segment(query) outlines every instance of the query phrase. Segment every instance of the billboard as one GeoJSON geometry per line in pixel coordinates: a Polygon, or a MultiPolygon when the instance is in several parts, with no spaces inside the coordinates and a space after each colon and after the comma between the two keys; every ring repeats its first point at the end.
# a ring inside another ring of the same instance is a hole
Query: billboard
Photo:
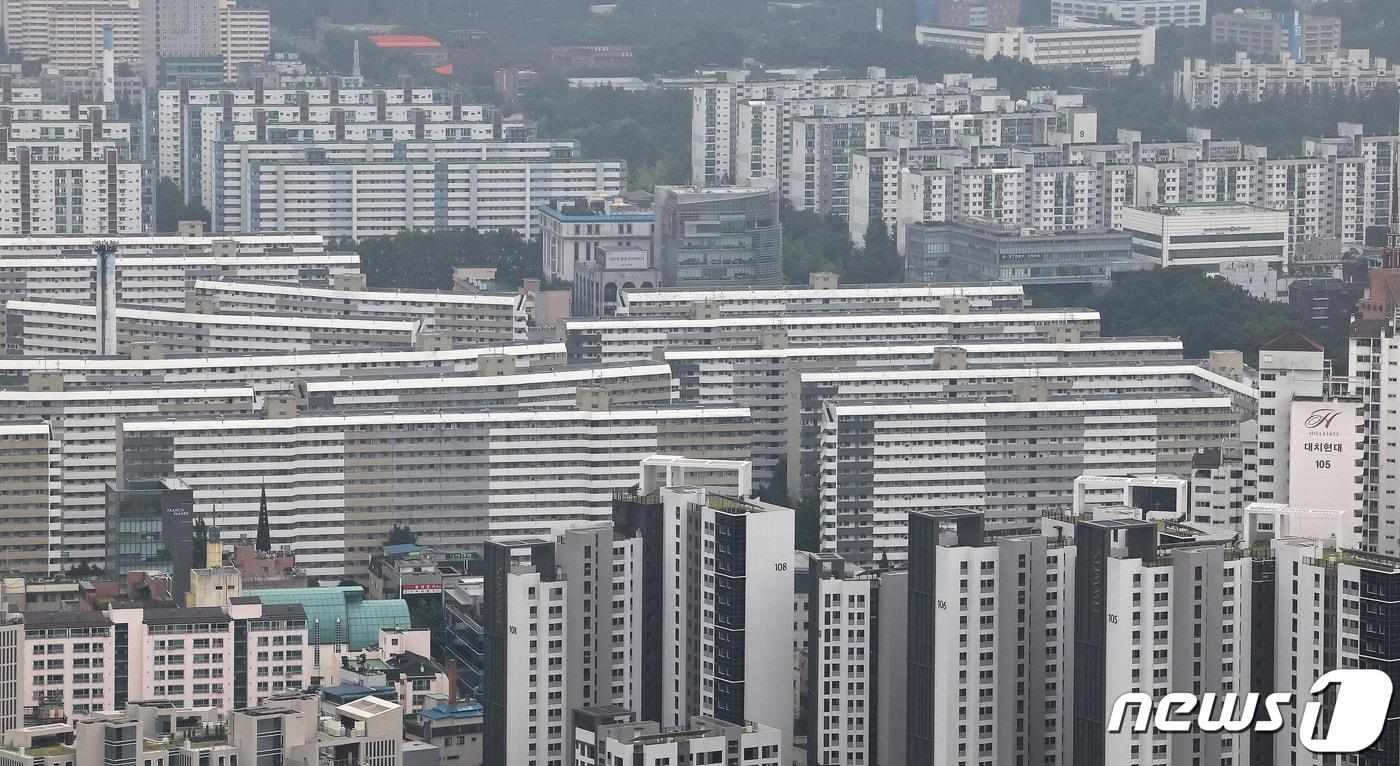
{"type": "Polygon", "coordinates": [[[1362,420],[1359,406],[1352,402],[1295,400],[1292,404],[1290,428],[1289,473],[1289,504],[1296,507],[1360,511],[1362,486],[1358,481],[1362,474],[1362,420]]]}

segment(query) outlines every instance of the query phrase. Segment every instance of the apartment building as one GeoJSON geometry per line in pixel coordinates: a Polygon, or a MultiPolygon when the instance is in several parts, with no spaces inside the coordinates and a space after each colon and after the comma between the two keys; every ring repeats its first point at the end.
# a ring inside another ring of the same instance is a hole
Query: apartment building
{"type": "Polygon", "coordinates": [[[1207,3],[1203,0],[1051,0],[1051,23],[1057,25],[1077,19],[1095,19],[1119,22],[1142,26],[1160,27],[1164,26],[1201,27],[1206,25],[1207,3]]]}
{"type": "Polygon", "coordinates": [[[1106,22],[1066,22],[1054,27],[1025,27],[1009,26],[999,29],[928,25],[916,26],[916,39],[920,45],[952,48],[988,60],[1002,55],[1046,67],[1066,67],[1079,66],[1116,72],[1128,72],[1134,65],[1151,67],[1155,62],[1156,27],[1106,22]]]}
{"type": "MultiPolygon", "coordinates": [[[[398,320],[353,319],[285,314],[219,314],[153,309],[130,305],[119,305],[114,310],[118,353],[133,353],[133,349],[157,349],[156,354],[246,353],[344,350],[382,347],[412,349],[431,333],[420,333],[418,322],[398,320]]],[[[32,356],[99,354],[101,328],[96,305],[88,304],[11,300],[5,305],[8,319],[7,348],[11,355],[32,356]]],[[[436,341],[444,347],[451,345],[444,335],[436,341]]]]}
{"type": "Polygon", "coordinates": [[[920,313],[956,313],[964,309],[970,312],[1018,310],[1025,308],[1024,290],[1020,284],[896,285],[839,285],[835,274],[818,273],[811,275],[809,286],[789,286],[778,288],[755,287],[731,289],[632,289],[619,291],[617,315],[671,318],[700,318],[696,315],[711,312],[719,317],[762,316],[777,314],[865,313],[910,311],[920,313]]]}
{"type": "Polygon", "coordinates": [[[27,576],[39,576],[49,573],[61,554],[54,548],[61,537],[61,462],[58,458],[51,424],[37,419],[27,422],[20,421],[0,423],[0,476],[4,477],[6,492],[0,499],[0,555],[0,568],[27,576]]]}
{"type": "Polygon", "coordinates": [[[1099,329],[1098,312],[1083,310],[1048,310],[1026,309],[1020,311],[940,314],[936,313],[808,315],[788,315],[686,319],[643,317],[620,317],[562,320],[570,361],[646,361],[657,348],[714,346],[735,348],[801,344],[854,345],[867,343],[956,345],[966,342],[1019,339],[1041,339],[1067,341],[1097,337],[1099,329]]]}
{"type": "Polygon", "coordinates": [[[113,625],[108,616],[99,612],[28,612],[23,617],[24,631],[19,653],[19,703],[21,708],[42,704],[56,705],[66,717],[109,709],[115,702],[115,680],[116,654],[113,625]]]}
{"type": "Polygon", "coordinates": [[[1254,8],[1214,14],[1211,18],[1211,39],[1213,44],[1238,44],[1248,53],[1268,63],[1277,61],[1314,62],[1324,61],[1341,52],[1342,22],[1335,17],[1316,15],[1300,9],[1278,11],[1262,8],[1254,8]]]}
{"type": "Polygon", "coordinates": [[[658,681],[644,677],[640,651],[641,612],[636,607],[642,587],[642,543],[639,537],[615,536],[611,523],[569,529],[553,540],[506,538],[485,543],[485,687],[482,700],[485,709],[484,756],[488,762],[544,765],[568,756],[572,736],[570,714],[574,708],[609,705],[635,709],[640,706],[642,685],[658,681]]]}
{"type": "Polygon", "coordinates": [[[990,529],[999,531],[1034,530],[1043,514],[1070,509],[1074,478],[1085,473],[1163,472],[1184,473],[1198,447],[1218,445],[1233,435],[1239,417],[1229,398],[1200,394],[1138,396],[1131,394],[1090,398],[1047,396],[1024,390],[1010,396],[987,397],[987,401],[825,402],[822,417],[821,476],[822,549],[860,564],[906,559],[909,513],[944,508],[984,509],[990,529]]]}
{"type": "Polygon", "coordinates": [[[134,384],[184,386],[251,385],[262,403],[267,393],[282,393],[296,380],[329,380],[438,374],[508,374],[534,367],[550,367],[564,364],[566,348],[562,342],[508,344],[448,350],[357,350],[288,354],[282,353],[224,354],[169,357],[154,353],[144,358],[52,357],[0,359],[0,385],[11,388],[31,388],[37,391],[104,389],[116,385],[134,384]]]}
{"type": "Polygon", "coordinates": [[[612,491],[631,485],[637,459],[656,452],[711,458],[747,458],[750,447],[749,412],[743,407],[652,406],[634,409],[607,408],[604,392],[580,392],[580,407],[456,411],[320,412],[281,418],[209,418],[129,419],[121,423],[121,477],[173,477],[193,488],[195,514],[206,515],[217,509],[223,535],[252,535],[256,527],[260,492],[266,487],[272,538],[277,546],[291,548],[310,575],[362,572],[394,524],[412,528],[424,543],[443,550],[475,550],[489,536],[549,535],[584,521],[608,518],[612,491]],[[239,453],[259,458],[244,463],[233,458],[239,453]],[[365,459],[372,455],[393,455],[391,459],[365,459]],[[413,456],[433,454],[427,462],[413,456]]]}
{"type": "Polygon", "coordinates": [[[831,554],[810,554],[806,644],[807,676],[802,679],[808,738],[808,766],[842,763],[889,764],[906,763],[907,653],[909,586],[907,570],[876,570],[864,571],[831,554]]]}
{"type": "Polygon", "coordinates": [[[50,160],[34,156],[29,148],[16,148],[14,161],[0,162],[0,235],[40,235],[49,234],[112,235],[140,233],[143,229],[144,181],[140,162],[121,159],[118,148],[106,148],[100,155],[68,160],[50,160]]]}
{"type": "Polygon", "coordinates": [[[538,205],[557,199],[621,192],[625,169],[620,161],[582,160],[575,143],[532,141],[433,141],[424,139],[404,142],[268,141],[220,141],[217,161],[201,181],[202,202],[212,213],[214,231],[294,231],[355,238],[396,233],[403,230],[470,226],[480,229],[511,229],[528,238],[538,234],[538,205]]]}
{"type": "Polygon", "coordinates": [[[1327,91],[1338,90],[1354,92],[1359,96],[1368,96],[1380,87],[1400,82],[1400,65],[1381,57],[1373,58],[1366,49],[1347,49],[1315,61],[1301,62],[1290,58],[1278,62],[1272,55],[1258,62],[1247,53],[1237,53],[1233,61],[1212,64],[1205,59],[1186,59],[1175,76],[1174,91],[1176,101],[1193,109],[1215,108],[1228,101],[1256,101],[1293,92],[1327,91]]]}
{"type": "MultiPolygon", "coordinates": [[[[1071,626],[1077,625],[1078,604],[1075,594],[1076,549],[1062,541],[1038,535],[987,537],[984,514],[966,509],[915,512],[909,516],[909,549],[907,635],[907,705],[904,711],[908,736],[904,762],[962,764],[1017,762],[1081,763],[1072,750],[1077,683],[1071,626]]],[[[881,756],[878,763],[895,763],[881,756]]]]}
{"type": "Polygon", "coordinates": [[[422,332],[445,337],[453,345],[486,344],[526,339],[527,320],[524,294],[456,292],[364,289],[363,280],[355,280],[348,277],[332,287],[315,287],[302,284],[244,281],[232,279],[195,281],[190,288],[190,302],[201,310],[219,313],[286,314],[347,319],[368,319],[419,322],[422,332]]]}

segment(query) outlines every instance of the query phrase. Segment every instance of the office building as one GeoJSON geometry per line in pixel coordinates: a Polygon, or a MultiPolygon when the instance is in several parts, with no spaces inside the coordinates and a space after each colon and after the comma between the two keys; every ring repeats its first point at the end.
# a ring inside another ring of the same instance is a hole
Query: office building
{"type": "Polygon", "coordinates": [[[1231,436],[1239,418],[1228,398],[1206,394],[1150,395],[1131,394],[1089,398],[1049,395],[1025,388],[1009,396],[988,397],[986,401],[826,402],[822,410],[821,485],[822,549],[860,564],[906,559],[909,513],[921,510],[971,508],[985,511],[989,528],[999,531],[1036,530],[1041,516],[1070,509],[1074,478],[1086,473],[1186,472],[1198,447],[1218,445],[1231,436]],[[1035,439],[1021,435],[1034,422],[1035,439]]]}
{"type": "Polygon", "coordinates": [[[1152,266],[1192,265],[1213,272],[1232,262],[1247,261],[1282,268],[1289,262],[1291,228],[1287,211],[1243,204],[1220,202],[1216,203],[1164,204],[1148,208],[1130,207],[1123,212],[1123,230],[1132,237],[1133,254],[1140,260],[1152,266]]]}
{"type": "Polygon", "coordinates": [[[783,283],[782,225],[779,219],[779,193],[773,188],[718,187],[662,187],[656,189],[655,213],[657,220],[653,235],[653,261],[661,276],[661,286],[688,288],[751,286],[775,286],[783,283]]]}
{"type": "Polygon", "coordinates": [[[1227,102],[1246,102],[1281,96],[1286,93],[1341,90],[1365,98],[1380,87],[1391,86],[1400,81],[1400,65],[1381,57],[1373,58],[1367,49],[1347,49],[1311,62],[1300,62],[1289,58],[1279,62],[1273,54],[1256,61],[1248,53],[1238,52],[1233,61],[1212,64],[1206,59],[1186,59],[1175,76],[1174,92],[1176,101],[1192,109],[1216,108],[1227,102]]]}
{"type": "Polygon", "coordinates": [[[1206,0],[1051,0],[1051,23],[1057,25],[1077,19],[1091,19],[1120,22],[1142,26],[1161,27],[1167,26],[1196,27],[1205,26],[1207,5],[1206,0]]]}
{"type": "Polygon", "coordinates": [[[937,283],[975,282],[984,280],[1013,282],[1020,284],[1109,284],[1115,273],[1136,269],[1129,235],[1121,231],[1099,230],[1068,230],[1043,233],[967,222],[912,224],[906,230],[905,278],[910,281],[937,283]]]}
{"type": "Polygon", "coordinates": [[[1133,65],[1150,66],[1155,63],[1155,27],[1101,22],[1057,27],[1031,27],[1003,26],[995,29],[945,25],[921,25],[915,28],[918,44],[956,49],[974,56],[990,60],[1000,55],[1046,67],[1067,67],[1078,66],[1126,73],[1133,65]]]}
{"type": "Polygon", "coordinates": [[[987,537],[983,514],[965,509],[914,512],[909,518],[909,548],[907,632],[907,690],[905,763],[1082,763],[1071,755],[1071,733],[1076,695],[1072,627],[1077,624],[1075,585],[1076,550],[1071,544],[1039,535],[987,537]]]}
{"type": "MultiPolygon", "coordinates": [[[[542,205],[539,209],[539,231],[541,240],[544,279],[575,282],[575,272],[582,264],[603,262],[597,248],[604,248],[610,252],[650,251],[654,216],[649,193],[636,193],[611,197],[595,197],[542,205]]],[[[634,268],[648,268],[649,260],[634,268]]]]}
{"type": "Polygon", "coordinates": [[[482,697],[485,715],[484,757],[490,763],[547,764],[569,754],[571,710],[582,707],[612,705],[636,709],[640,705],[642,685],[660,680],[642,677],[640,610],[636,608],[642,586],[641,539],[616,535],[610,523],[565,530],[556,540],[507,538],[490,540],[485,546],[485,687],[482,697]]]}
{"type": "Polygon", "coordinates": [[[1341,52],[1342,22],[1335,17],[1315,15],[1299,9],[1279,11],[1263,8],[1253,9],[1236,9],[1231,12],[1214,14],[1211,18],[1211,40],[1213,44],[1232,44],[1240,46],[1249,54],[1267,63],[1288,61],[1301,62],[1322,62],[1341,52]]]}
{"type": "Polygon", "coordinates": [[[622,249],[617,247],[599,245],[594,248],[592,260],[579,262],[574,269],[570,300],[571,316],[582,317],[613,316],[618,312],[624,291],[635,289],[653,289],[660,283],[661,273],[651,265],[649,249],[622,249]]]}
{"type": "Polygon", "coordinates": [[[105,542],[107,550],[105,560],[107,577],[121,581],[131,572],[162,572],[171,577],[171,596],[181,601],[190,588],[190,571],[194,566],[193,495],[188,486],[177,480],[130,480],[123,488],[109,482],[106,488],[105,542]]]}
{"type": "Polygon", "coordinates": [[[273,543],[296,552],[298,564],[315,576],[363,573],[394,525],[412,528],[423,543],[445,551],[474,551],[490,536],[550,535],[584,521],[608,519],[612,491],[631,485],[637,459],[656,452],[718,458],[747,458],[750,448],[749,412],[745,407],[653,406],[633,409],[607,408],[606,392],[581,390],[578,407],[310,413],[289,417],[128,419],[121,424],[123,476],[180,478],[194,490],[194,509],[199,517],[217,513],[221,537],[253,536],[261,491],[266,487],[273,543]],[[429,464],[411,456],[426,453],[441,455],[429,464]],[[366,460],[367,455],[400,455],[390,460],[366,460]],[[238,461],[239,453],[256,460],[238,461]]]}

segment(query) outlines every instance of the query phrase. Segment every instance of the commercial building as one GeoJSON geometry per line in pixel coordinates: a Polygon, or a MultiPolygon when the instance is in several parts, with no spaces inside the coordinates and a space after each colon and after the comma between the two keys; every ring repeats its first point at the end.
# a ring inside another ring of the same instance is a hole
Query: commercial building
{"type": "Polygon", "coordinates": [[[607,408],[605,392],[581,390],[579,408],[556,408],[318,413],[279,418],[179,418],[123,421],[121,428],[123,477],[178,477],[193,489],[196,515],[218,514],[221,536],[251,536],[256,528],[259,494],[266,488],[273,545],[290,548],[308,573],[319,576],[363,573],[394,525],[411,527],[423,543],[444,551],[474,551],[490,536],[549,535],[588,520],[607,519],[613,490],[630,486],[637,459],[656,452],[718,458],[747,458],[750,448],[749,411],[742,407],[651,406],[631,409],[607,408]],[[413,456],[433,453],[431,463],[413,456]],[[395,455],[392,459],[366,459],[371,456],[395,455]]]}
{"type": "Polygon", "coordinates": [[[1249,55],[1259,57],[1267,63],[1291,60],[1295,62],[1322,62],[1341,52],[1342,22],[1335,17],[1315,15],[1299,9],[1280,11],[1261,8],[1256,9],[1236,9],[1232,12],[1214,14],[1211,18],[1211,39],[1213,44],[1233,44],[1241,46],[1249,55]]]}
{"type": "Polygon", "coordinates": [[[1400,81],[1400,65],[1379,57],[1373,58],[1366,49],[1347,49],[1313,62],[1300,62],[1290,58],[1277,62],[1273,54],[1261,61],[1254,61],[1248,53],[1238,52],[1233,61],[1212,64],[1207,59],[1186,59],[1175,76],[1174,92],[1176,101],[1192,109],[1216,108],[1227,102],[1251,102],[1293,93],[1317,91],[1336,92],[1353,92],[1359,97],[1367,97],[1379,87],[1393,86],[1400,81]]]}
{"type": "Polygon", "coordinates": [[[1113,21],[1143,26],[1162,27],[1168,26],[1195,27],[1205,26],[1207,6],[1206,0],[1051,0],[1051,23],[1057,25],[1077,19],[1091,19],[1113,21]]]}
{"type": "MultiPolygon", "coordinates": [[[[649,193],[596,197],[541,205],[539,209],[539,231],[541,240],[544,279],[575,282],[574,272],[585,263],[599,263],[603,261],[598,248],[613,252],[650,251],[654,216],[649,193]]],[[[649,268],[649,260],[631,268],[649,268]]]]}
{"type": "Polygon", "coordinates": [[[985,510],[989,528],[999,531],[1036,530],[1042,515],[1070,509],[1074,479],[1084,473],[1186,472],[1198,447],[1218,445],[1232,436],[1239,418],[1229,399],[1207,394],[1143,395],[1131,394],[1090,398],[1048,395],[1025,389],[1012,396],[988,397],[988,401],[825,402],[822,415],[821,478],[822,549],[859,564],[906,559],[909,513],[921,510],[968,508],[985,510]],[[1034,423],[1035,439],[1022,435],[1034,423]]]}
{"type": "Polygon", "coordinates": [[[916,26],[916,40],[922,45],[953,48],[987,60],[1000,56],[1026,61],[1034,65],[1050,67],[1080,66],[1117,72],[1127,72],[1133,65],[1150,66],[1155,63],[1155,27],[1102,22],[1055,27],[1028,27],[1008,26],[998,29],[933,25],[916,26]]]}
{"type": "Polygon", "coordinates": [[[190,488],[177,480],[130,480],[123,488],[107,483],[105,516],[106,576],[121,581],[131,572],[161,572],[171,578],[171,595],[177,600],[183,599],[190,586],[190,570],[194,567],[193,496],[190,488]]]}
{"type": "Polygon", "coordinates": [[[779,192],[773,188],[721,187],[662,187],[657,187],[655,205],[656,223],[653,235],[654,264],[659,271],[663,287],[697,288],[754,285],[779,285],[783,283],[782,225],[779,219],[779,192]]]}
{"type": "Polygon", "coordinates": [[[297,607],[305,612],[308,653],[304,656],[309,683],[314,686],[330,686],[339,682],[342,660],[347,657],[381,659],[407,651],[419,654],[430,653],[429,636],[426,630],[412,630],[408,604],[402,599],[367,599],[363,587],[343,585],[332,587],[278,587],[246,590],[241,599],[255,599],[267,605],[297,607]]]}
{"type": "Polygon", "coordinates": [[[1123,230],[1131,236],[1133,255],[1150,265],[1163,267],[1188,265],[1214,272],[1233,262],[1245,261],[1283,268],[1289,263],[1291,226],[1288,211],[1238,203],[1218,202],[1211,203],[1163,204],[1147,208],[1129,207],[1123,212],[1123,230]]]}
{"type": "Polygon", "coordinates": [[[611,316],[618,312],[623,291],[634,289],[653,289],[660,283],[661,273],[652,266],[649,248],[627,249],[601,245],[594,248],[592,260],[580,262],[575,266],[570,297],[571,316],[582,317],[611,316]]]}
{"type": "Polygon", "coordinates": [[[912,224],[906,228],[905,278],[910,281],[937,283],[975,282],[985,280],[1013,282],[1020,284],[1108,284],[1115,273],[1136,269],[1129,235],[1119,231],[1099,230],[1068,230],[1043,233],[967,222],[912,224]]]}
{"type": "Polygon", "coordinates": [[[522,294],[419,291],[367,290],[362,280],[353,280],[347,277],[328,287],[315,287],[296,283],[239,281],[232,279],[195,281],[189,289],[189,302],[200,310],[218,313],[287,314],[346,319],[367,319],[420,322],[421,332],[446,337],[453,346],[525,340],[526,330],[525,298],[522,294]]]}

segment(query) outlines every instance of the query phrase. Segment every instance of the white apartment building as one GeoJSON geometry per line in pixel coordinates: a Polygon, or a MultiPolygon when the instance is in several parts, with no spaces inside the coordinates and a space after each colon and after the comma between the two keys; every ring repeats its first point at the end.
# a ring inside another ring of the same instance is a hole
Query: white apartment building
{"type": "Polygon", "coordinates": [[[810,554],[809,582],[811,589],[806,611],[808,627],[806,636],[807,676],[800,679],[806,699],[808,746],[818,764],[864,764],[905,763],[907,684],[908,572],[903,570],[875,570],[864,572],[829,554],[810,554]]]}
{"type": "Polygon", "coordinates": [[[106,149],[104,158],[46,161],[33,158],[28,148],[18,148],[14,162],[0,162],[0,235],[25,235],[62,234],[111,235],[140,233],[143,229],[143,204],[144,186],[141,163],[121,160],[117,148],[106,149]]]}
{"type": "MultiPolygon", "coordinates": [[[[15,436],[14,449],[45,446],[44,462],[31,464],[33,500],[37,503],[41,493],[48,508],[47,539],[41,547],[49,559],[47,570],[63,570],[80,563],[101,564],[105,556],[106,485],[117,478],[117,421],[123,418],[181,412],[201,412],[211,417],[258,412],[251,387],[224,385],[185,387],[148,385],[97,390],[44,391],[10,388],[0,389],[0,426],[15,436]],[[47,483],[38,484],[40,466],[49,466],[47,483]],[[45,421],[45,434],[34,431],[35,421],[45,421]]],[[[23,451],[13,456],[11,466],[19,469],[23,451]]]]}
{"type": "Polygon", "coordinates": [[[1134,25],[1157,27],[1166,26],[1199,27],[1207,24],[1207,4],[1205,0],[1051,0],[1051,23],[1057,25],[1077,19],[1095,19],[1120,22],[1134,25]]]}
{"type": "Polygon", "coordinates": [[[1099,335],[1099,313],[1087,310],[1045,310],[1027,309],[1019,311],[948,314],[935,313],[737,316],[706,319],[677,319],[654,317],[620,317],[561,320],[571,361],[617,362],[650,360],[654,349],[691,346],[735,347],[812,344],[849,345],[868,343],[958,345],[965,342],[1019,339],[1042,339],[1068,343],[1099,335]]]}
{"type": "Polygon", "coordinates": [[[553,406],[576,402],[580,388],[605,391],[610,406],[625,407],[666,403],[679,400],[679,390],[669,365],[660,362],[626,365],[553,367],[545,370],[489,375],[448,373],[345,379],[308,380],[295,384],[296,398],[310,409],[339,411],[399,408],[464,408],[470,406],[553,406]]]}
{"type": "Polygon", "coordinates": [[[359,274],[359,257],[354,252],[326,252],[323,238],[318,235],[269,235],[236,235],[228,239],[175,236],[129,236],[103,240],[98,237],[36,237],[0,239],[0,303],[11,300],[90,302],[95,301],[95,245],[99,240],[114,242],[117,247],[115,296],[118,302],[168,309],[183,309],[191,282],[209,278],[320,284],[359,274]]]}
{"type": "Polygon", "coordinates": [[[399,290],[368,290],[348,278],[334,287],[315,287],[286,282],[243,281],[232,279],[194,281],[189,291],[190,298],[200,309],[218,312],[259,314],[274,313],[322,317],[357,318],[421,322],[421,331],[450,338],[453,346],[525,340],[527,325],[524,294],[502,293],[469,293],[399,290]]]}
{"type": "Polygon", "coordinates": [[[347,122],[372,118],[383,121],[390,117],[407,119],[407,112],[396,107],[412,106],[422,109],[426,119],[438,121],[441,113],[433,108],[443,96],[432,88],[415,88],[409,83],[402,89],[340,88],[338,78],[332,78],[331,87],[320,89],[280,89],[259,87],[223,89],[181,87],[159,90],[157,98],[158,169],[161,178],[185,183],[187,152],[197,152],[202,142],[202,107],[217,106],[221,117],[231,122],[252,122],[257,107],[263,107],[267,121],[335,124],[335,113],[339,109],[347,122]],[[295,108],[295,120],[279,111],[282,106],[295,108]]]}
{"type": "Polygon", "coordinates": [[[1253,61],[1247,53],[1237,52],[1233,62],[1212,63],[1205,59],[1186,59],[1175,76],[1174,92],[1176,101],[1194,109],[1216,108],[1229,101],[1257,101],[1291,92],[1326,90],[1354,91],[1359,96],[1368,96],[1379,87],[1400,83],[1400,64],[1381,57],[1372,57],[1366,49],[1349,49],[1315,62],[1299,62],[1290,58],[1280,61],[1253,61]]]}
{"type": "MultiPolygon", "coordinates": [[[[396,320],[348,319],[286,314],[207,314],[119,305],[115,311],[117,350],[129,353],[133,348],[158,349],[157,354],[255,353],[363,349],[379,347],[415,348],[420,338],[418,322],[396,320]]],[[[35,356],[97,354],[101,329],[94,304],[83,304],[10,300],[6,305],[8,324],[7,347],[11,355],[35,356]]]]}
{"type": "Polygon", "coordinates": [[[1019,310],[1025,308],[1023,287],[1016,284],[929,285],[838,285],[835,274],[812,274],[810,285],[769,288],[758,287],[717,290],[662,289],[652,290],[631,289],[619,291],[617,315],[680,318],[700,318],[697,314],[713,313],[718,317],[755,316],[778,314],[867,313],[877,311],[941,312],[946,313],[1019,310]]]}
{"type": "Polygon", "coordinates": [[[473,142],[416,140],[407,142],[221,142],[220,160],[203,172],[202,203],[211,211],[215,231],[294,231],[355,238],[396,233],[403,230],[470,226],[481,229],[511,229],[527,237],[538,234],[538,205],[560,198],[621,193],[625,170],[622,162],[579,159],[577,144],[568,142],[493,141],[473,142]]]}
{"type": "Polygon", "coordinates": [[[579,394],[584,408],[316,413],[283,418],[211,418],[127,419],[119,426],[123,447],[119,477],[177,477],[193,488],[195,514],[217,514],[222,535],[254,535],[261,492],[266,487],[274,546],[291,548],[309,573],[333,575],[363,571],[394,524],[411,527],[424,543],[445,550],[470,550],[491,536],[551,535],[582,522],[608,518],[612,492],[634,484],[637,460],[657,452],[720,459],[747,458],[750,440],[747,408],[660,406],[632,409],[601,409],[605,396],[579,394]],[[392,461],[364,458],[394,454],[392,461]]]}
{"type": "Polygon", "coordinates": [[[1085,23],[1054,27],[1010,27],[1000,30],[980,28],[918,25],[915,31],[918,44],[953,48],[987,60],[1003,56],[1040,66],[1053,67],[1079,66],[1125,73],[1134,65],[1150,66],[1155,63],[1156,27],[1085,23]]]}
{"type": "MultiPolygon", "coordinates": [[[[50,424],[35,417],[31,420],[0,423],[0,475],[5,475],[7,491],[0,499],[0,568],[28,576],[39,576],[50,573],[59,556],[57,544],[61,539],[61,465],[50,424]]],[[[4,718],[4,710],[0,707],[0,718],[4,718]]]]}
{"type": "Polygon", "coordinates": [[[604,523],[564,531],[556,539],[508,538],[490,540],[484,547],[486,592],[484,635],[488,652],[483,703],[486,709],[485,756],[489,762],[544,765],[566,757],[572,737],[571,710],[603,704],[635,709],[641,706],[642,673],[641,640],[642,539],[614,535],[612,524],[604,523]]]}
{"type": "Polygon", "coordinates": [[[1075,694],[1073,673],[1076,603],[1073,595],[1076,548],[1040,535],[986,538],[984,514],[961,509],[921,512],[910,515],[907,630],[907,753],[903,762],[969,765],[983,763],[1081,763],[1070,754],[1075,694]]]}
{"type": "Polygon", "coordinates": [[[7,387],[31,388],[38,391],[106,389],[115,385],[142,384],[146,385],[197,386],[250,385],[260,398],[270,393],[283,393],[294,381],[452,374],[509,374],[532,367],[550,367],[564,364],[565,344],[549,342],[424,351],[408,349],[335,351],[289,354],[268,353],[244,355],[228,354],[167,357],[156,354],[141,359],[84,357],[0,358],[0,383],[7,387]]]}
{"type": "MultiPolygon", "coordinates": [[[[76,2],[72,0],[11,0],[6,3],[3,18],[6,48],[28,60],[43,60],[63,71],[85,72],[100,69],[103,63],[103,29],[112,26],[115,62],[140,69],[150,46],[155,44],[154,36],[143,30],[143,24],[154,23],[144,16],[138,0],[97,0],[93,2],[76,2]]],[[[263,61],[268,54],[270,42],[270,17],[267,9],[243,7],[221,0],[216,11],[219,37],[217,48],[224,58],[225,80],[236,81],[238,63],[263,61]]]]}
{"type": "Polygon", "coordinates": [[[1212,271],[1241,261],[1283,268],[1289,263],[1290,247],[1288,211],[1235,203],[1212,202],[1208,203],[1168,204],[1148,208],[1128,207],[1122,213],[1122,228],[1133,235],[1134,256],[1156,266],[1193,265],[1212,271]]]}
{"type": "Polygon", "coordinates": [[[539,208],[539,232],[541,240],[544,279],[573,282],[576,268],[582,263],[599,263],[603,251],[624,250],[641,250],[650,253],[654,215],[649,204],[634,203],[621,196],[542,204],[539,208]]]}
{"type": "Polygon", "coordinates": [[[110,709],[115,703],[114,677],[116,658],[112,622],[105,614],[98,612],[30,612],[24,616],[24,632],[19,654],[19,707],[28,707],[47,702],[60,706],[63,713],[69,716],[110,709]]]}
{"type": "Polygon", "coordinates": [[[983,509],[993,530],[1036,529],[1041,516],[1071,508],[1074,478],[1087,473],[1185,473],[1198,447],[1220,444],[1232,435],[1239,417],[1229,398],[1200,394],[1096,397],[1045,397],[1026,391],[989,401],[827,402],[823,407],[821,461],[822,549],[857,563],[905,560],[908,543],[908,517],[913,511],[955,508],[983,509]]]}

